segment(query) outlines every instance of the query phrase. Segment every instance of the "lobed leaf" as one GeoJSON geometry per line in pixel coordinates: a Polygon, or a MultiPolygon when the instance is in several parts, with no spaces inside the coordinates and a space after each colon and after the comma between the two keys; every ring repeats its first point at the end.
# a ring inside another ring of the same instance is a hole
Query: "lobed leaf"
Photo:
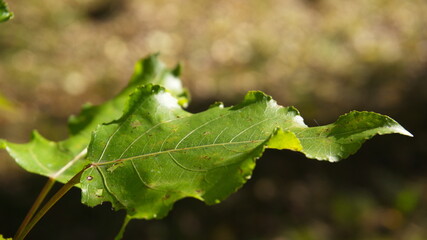
{"type": "Polygon", "coordinates": [[[69,121],[70,137],[64,141],[56,142],[50,141],[41,136],[37,131],[33,132],[30,142],[23,144],[16,144],[0,139],[0,149],[5,148],[18,164],[26,170],[31,172],[49,177],[65,183],[81,170],[85,166],[89,163],[85,158],[88,146],[90,142],[92,132],[100,124],[113,121],[121,116],[130,94],[139,86],[150,83],[162,84],[171,88],[169,91],[174,96],[184,105],[188,103],[188,95],[186,90],[182,86],[178,77],[179,72],[175,69],[169,70],[158,60],[157,55],[152,55],[136,63],[135,71],[128,86],[112,99],[99,106],[92,106],[88,105],[84,106],[82,111],[79,115],[71,117],[69,121]]]}
{"type": "Polygon", "coordinates": [[[272,98],[260,92],[249,92],[241,104],[226,108],[217,103],[207,110],[196,114],[191,114],[183,110],[172,96],[159,86],[148,85],[137,89],[131,98],[122,118],[109,124],[99,126],[94,132],[87,159],[93,164],[82,174],[82,202],[90,206],[94,206],[106,201],[112,202],[114,209],[126,209],[130,218],[152,219],[165,216],[177,200],[187,197],[197,198],[209,204],[218,203],[242,186],[250,177],[255,166],[255,162],[262,154],[265,148],[286,149],[303,152],[307,157],[323,160],[336,161],[352,154],[368,139],[377,134],[399,133],[410,136],[410,133],[389,117],[374,113],[364,112],[352,112],[339,118],[336,123],[318,127],[308,128],[295,108],[278,106],[272,98]]]}
{"type": "Polygon", "coordinates": [[[115,209],[126,208],[131,218],[157,218],[165,216],[175,201],[185,197],[193,197],[204,201],[209,204],[218,203],[242,186],[249,178],[255,165],[255,160],[259,158],[267,145],[274,148],[298,150],[302,148],[298,140],[291,130],[301,129],[305,127],[297,110],[291,107],[286,108],[279,106],[268,96],[260,92],[249,92],[242,103],[234,107],[224,108],[220,104],[198,114],[191,114],[185,111],[178,105],[177,100],[158,86],[149,85],[139,88],[131,97],[130,102],[122,118],[109,124],[101,126],[94,132],[92,142],[89,148],[88,157],[93,165],[82,174],[82,202],[90,206],[94,206],[105,201],[111,201],[115,209]]]}

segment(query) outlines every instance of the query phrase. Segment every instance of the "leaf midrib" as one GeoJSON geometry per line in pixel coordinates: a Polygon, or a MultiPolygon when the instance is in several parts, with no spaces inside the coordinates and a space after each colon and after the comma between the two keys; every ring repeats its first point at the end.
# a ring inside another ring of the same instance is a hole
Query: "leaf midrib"
{"type": "Polygon", "coordinates": [[[161,155],[161,154],[178,152],[183,151],[194,150],[203,148],[207,148],[221,146],[225,146],[243,144],[257,143],[262,142],[267,140],[263,139],[259,139],[257,140],[252,140],[236,142],[220,143],[210,144],[188,147],[164,150],[161,151],[144,154],[137,155],[135,156],[117,159],[103,162],[100,162],[92,163],[92,166],[96,167],[97,166],[102,166],[111,164],[115,164],[132,160],[144,158],[161,155]]]}

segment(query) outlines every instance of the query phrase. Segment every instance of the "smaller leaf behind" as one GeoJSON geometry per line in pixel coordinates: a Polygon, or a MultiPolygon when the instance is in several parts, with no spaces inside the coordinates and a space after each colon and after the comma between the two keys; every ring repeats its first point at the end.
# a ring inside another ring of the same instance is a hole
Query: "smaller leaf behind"
{"type": "Polygon", "coordinates": [[[9,11],[7,3],[2,0],[0,0],[0,22],[3,22],[9,20],[13,18],[13,13],[9,11]]]}
{"type": "Polygon", "coordinates": [[[157,60],[159,54],[153,54],[146,59],[135,64],[134,73],[130,81],[129,85],[133,90],[127,94],[129,94],[133,91],[135,87],[147,84],[159,85],[165,88],[167,92],[171,93],[174,97],[178,99],[178,103],[183,107],[187,107],[189,103],[190,99],[190,95],[188,91],[182,86],[182,82],[179,78],[181,74],[181,65],[178,64],[175,68],[171,69],[166,69],[163,63],[157,60]]]}
{"type": "Polygon", "coordinates": [[[72,116],[69,120],[69,127],[72,134],[75,135],[82,132],[85,136],[90,138],[91,132],[96,128],[98,124],[106,123],[118,119],[122,114],[129,96],[137,87],[148,84],[154,84],[163,86],[180,102],[181,106],[187,106],[189,101],[189,95],[187,90],[183,87],[177,71],[178,66],[174,69],[167,69],[164,65],[158,58],[158,53],[147,57],[137,62],[134,68],[134,72],[127,87],[122,90],[117,96],[101,105],[97,106],[86,105],[78,116],[72,116]]]}
{"type": "Polygon", "coordinates": [[[172,88],[170,91],[179,101],[187,103],[182,99],[187,99],[186,91],[181,85],[176,69],[167,69],[158,59],[157,55],[151,55],[137,63],[135,67],[135,71],[128,86],[120,92],[117,96],[101,105],[97,106],[86,105],[79,115],[71,117],[69,121],[70,137],[63,141],[56,142],[47,140],[36,131],[33,132],[30,142],[23,144],[16,144],[0,139],[0,149],[5,148],[18,164],[26,170],[35,173],[49,177],[65,183],[81,170],[88,163],[85,159],[85,155],[91,138],[91,133],[100,124],[110,122],[121,117],[122,113],[130,94],[139,86],[151,83],[163,84],[172,88]]]}

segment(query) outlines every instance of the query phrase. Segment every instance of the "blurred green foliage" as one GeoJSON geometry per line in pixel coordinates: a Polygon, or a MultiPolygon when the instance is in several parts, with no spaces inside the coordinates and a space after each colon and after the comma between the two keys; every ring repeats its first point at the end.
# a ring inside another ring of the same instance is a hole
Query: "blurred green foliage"
{"type": "Polygon", "coordinates": [[[0,22],[3,22],[8,20],[12,18],[13,17],[13,13],[10,12],[6,3],[2,0],[0,0],[0,22]]]}
{"type": "MultiPolygon", "coordinates": [[[[373,143],[355,157],[339,164],[326,166],[304,161],[293,155],[286,159],[272,155],[261,164],[253,182],[233,199],[243,198],[248,203],[231,199],[210,211],[198,205],[193,213],[195,202],[187,201],[178,205],[169,218],[159,222],[140,224],[133,232],[144,232],[147,239],[196,239],[206,232],[214,239],[270,239],[278,240],[335,239],[394,239],[419,240],[427,238],[427,207],[426,150],[427,92],[427,2],[423,0],[365,0],[349,1],[327,0],[249,0],[189,1],[88,0],[82,1],[29,0],[8,2],[16,15],[14,20],[0,26],[0,94],[15,107],[13,111],[0,109],[0,137],[15,141],[25,141],[34,127],[51,139],[61,140],[68,134],[63,126],[67,116],[78,111],[84,102],[98,103],[118,92],[126,83],[137,60],[152,52],[161,52],[161,57],[169,66],[182,61],[184,84],[190,88],[194,103],[200,102],[226,99],[226,103],[235,103],[247,90],[260,89],[271,95],[283,105],[297,105],[309,125],[328,122],[336,116],[353,109],[377,111],[392,116],[416,135],[413,140],[391,139],[373,143]]],[[[10,178],[20,170],[11,171],[5,156],[0,154],[0,187],[3,200],[25,187],[16,181],[12,192],[10,178]]],[[[2,223],[1,233],[15,230],[2,223]]],[[[94,231],[94,225],[85,232],[94,231]]]]}

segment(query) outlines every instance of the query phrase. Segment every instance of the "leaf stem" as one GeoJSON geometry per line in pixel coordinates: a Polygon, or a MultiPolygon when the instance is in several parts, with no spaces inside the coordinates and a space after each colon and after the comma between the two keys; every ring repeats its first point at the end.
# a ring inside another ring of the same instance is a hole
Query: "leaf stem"
{"type": "Polygon", "coordinates": [[[78,154],[66,165],[57,172],[50,176],[49,179],[41,191],[24,219],[21,224],[16,233],[14,237],[15,238],[19,237],[27,226],[30,221],[43,202],[56,181],[56,180],[60,175],[77,161],[83,158],[87,153],[87,148],[85,148],[78,154]]]}
{"type": "Polygon", "coordinates": [[[36,224],[47,212],[56,202],[60,199],[76,184],[80,182],[81,175],[82,175],[85,170],[92,166],[93,165],[88,165],[84,168],[71,179],[52,196],[49,200],[36,214],[30,221],[27,225],[21,232],[21,233],[16,235],[14,239],[15,240],[23,240],[26,236],[36,224]]]}
{"type": "Polygon", "coordinates": [[[50,177],[40,192],[32,206],[25,217],[17,231],[14,237],[14,239],[18,237],[26,227],[27,225],[34,215],[39,208],[42,203],[51,189],[56,181],[55,179],[51,178],[50,177]]]}
{"type": "Polygon", "coordinates": [[[123,237],[123,235],[127,226],[131,219],[132,218],[128,215],[127,214],[122,225],[119,232],[114,239],[115,240],[121,240],[123,237]]]}

